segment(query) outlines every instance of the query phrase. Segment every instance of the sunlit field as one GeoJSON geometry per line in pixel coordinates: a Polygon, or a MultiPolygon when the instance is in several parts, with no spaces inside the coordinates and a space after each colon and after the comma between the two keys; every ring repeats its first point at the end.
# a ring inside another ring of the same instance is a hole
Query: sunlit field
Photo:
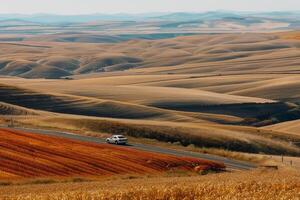
{"type": "Polygon", "coordinates": [[[258,199],[267,200],[271,199],[296,200],[300,198],[300,176],[299,172],[289,169],[271,170],[262,169],[249,172],[228,173],[202,176],[182,177],[146,178],[131,177],[121,180],[113,180],[97,182],[59,183],[35,185],[5,186],[0,188],[1,198],[5,200],[17,199],[20,200],[48,200],[52,199],[59,200],[92,200],[96,199],[102,200],[106,199],[135,200],[150,200],[154,199],[169,200],[180,200],[207,199],[211,200],[218,199],[258,199]]]}

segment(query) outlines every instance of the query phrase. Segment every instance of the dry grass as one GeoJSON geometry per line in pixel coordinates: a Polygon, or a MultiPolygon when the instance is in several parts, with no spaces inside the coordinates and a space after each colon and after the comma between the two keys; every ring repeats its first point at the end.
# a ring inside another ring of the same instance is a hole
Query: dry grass
{"type": "Polygon", "coordinates": [[[284,39],[296,40],[300,40],[300,32],[298,31],[293,31],[291,32],[284,32],[279,34],[280,37],[284,39]]]}
{"type": "Polygon", "coordinates": [[[229,173],[194,177],[179,177],[157,178],[142,178],[126,180],[105,181],[97,182],[67,183],[62,183],[47,185],[36,185],[10,186],[0,187],[0,197],[5,200],[17,199],[20,200],[44,200],[55,199],[70,200],[76,199],[80,200],[105,199],[116,199],[121,200],[142,199],[148,200],[152,199],[171,200],[178,200],[187,199],[185,200],[202,199],[212,200],[219,199],[255,199],[268,200],[277,199],[296,200],[300,198],[300,174],[296,171],[288,169],[280,169],[279,171],[269,170],[257,170],[250,172],[229,173]]]}
{"type": "MultiPolygon", "coordinates": [[[[130,137],[130,141],[136,143],[147,144],[153,146],[161,147],[171,149],[186,151],[197,152],[207,154],[216,155],[224,157],[231,159],[255,163],[259,166],[273,165],[276,166],[284,166],[293,167],[300,170],[300,157],[294,157],[284,156],[284,161],[282,164],[282,156],[271,155],[265,154],[254,154],[235,151],[231,151],[226,149],[216,148],[207,148],[203,147],[201,148],[194,146],[196,145],[183,146],[179,143],[168,143],[159,141],[154,139],[138,138],[134,138],[130,137]],[[292,160],[292,165],[290,164],[292,160]]],[[[97,137],[97,134],[91,133],[87,135],[89,135],[93,137],[97,137]]]]}
{"type": "MultiPolygon", "coordinates": [[[[20,107],[21,106],[39,110],[70,114],[75,114],[89,116],[132,119],[157,119],[167,121],[190,121],[198,122],[210,120],[212,121],[230,123],[240,122],[242,119],[237,117],[215,114],[195,113],[174,111],[148,106],[142,105],[135,103],[128,103],[127,101],[113,100],[100,99],[95,97],[89,97],[65,94],[35,91],[30,89],[25,89],[21,87],[16,87],[12,85],[0,84],[0,93],[3,98],[0,100],[14,104],[19,105],[19,106],[20,112],[26,109],[20,107]],[[38,100],[39,104],[35,104],[38,100]]],[[[79,88],[73,85],[77,91],[89,91],[79,87],[79,88]]],[[[57,84],[62,85],[68,84],[58,81],[57,84]]],[[[42,81],[38,84],[42,86],[42,81]]],[[[129,92],[126,96],[131,96],[129,92]]],[[[160,98],[162,97],[163,93],[161,93],[160,98]]],[[[131,97],[135,96],[133,93],[131,97]]]]}
{"type": "MultiPolygon", "coordinates": [[[[214,148],[196,147],[195,145],[183,146],[179,143],[168,143],[159,141],[154,139],[138,138],[130,138],[130,142],[131,141],[135,143],[147,144],[149,145],[171,149],[186,151],[197,152],[207,154],[216,155],[236,160],[245,161],[258,164],[262,164],[270,160],[270,156],[269,155],[259,154],[254,154],[246,153],[235,151],[231,151],[226,149],[218,148],[214,148]]],[[[93,135],[92,133],[92,136],[96,136],[95,134],[93,135]]]]}
{"type": "Polygon", "coordinates": [[[192,144],[199,147],[216,148],[221,148],[236,151],[259,153],[261,152],[273,154],[280,154],[298,155],[300,149],[295,146],[289,144],[288,141],[291,137],[296,140],[299,138],[288,135],[285,139],[283,134],[282,137],[278,137],[278,133],[274,134],[272,131],[266,130],[262,130],[255,128],[251,128],[235,126],[228,126],[206,123],[182,123],[150,121],[151,120],[117,120],[98,118],[88,118],[72,116],[64,116],[62,117],[35,117],[15,118],[16,123],[20,122],[20,125],[39,127],[65,128],[71,130],[77,130],[77,133],[82,134],[85,132],[92,132],[94,136],[100,133],[115,134],[123,134],[138,138],[142,138],[155,139],[159,141],[166,142],[179,143],[184,146],[187,146],[192,144]]]}
{"type": "Polygon", "coordinates": [[[290,121],[277,124],[269,126],[263,127],[266,129],[270,130],[274,130],[284,132],[288,134],[290,134],[299,135],[300,137],[300,131],[299,133],[300,127],[300,120],[292,120],[294,121],[290,121]]]}
{"type": "Polygon", "coordinates": [[[1,102],[0,103],[0,115],[12,115],[10,116],[18,115],[38,115],[39,113],[40,112],[28,109],[18,106],[5,103],[1,102]]]}

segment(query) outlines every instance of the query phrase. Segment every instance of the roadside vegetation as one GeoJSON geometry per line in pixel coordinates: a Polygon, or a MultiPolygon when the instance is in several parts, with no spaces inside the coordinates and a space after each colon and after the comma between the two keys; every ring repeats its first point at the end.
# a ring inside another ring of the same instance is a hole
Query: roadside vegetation
{"type": "Polygon", "coordinates": [[[59,127],[62,129],[73,131],[74,130],[79,134],[92,133],[93,136],[105,137],[109,134],[122,134],[136,138],[141,138],[154,139],[162,142],[166,142],[178,144],[182,146],[187,146],[191,145],[197,147],[204,148],[223,149],[231,151],[236,151],[250,153],[259,153],[296,156],[300,154],[300,148],[289,143],[291,139],[296,141],[300,140],[298,136],[289,135],[285,136],[282,134],[279,138],[278,133],[268,130],[255,128],[209,124],[197,124],[196,126],[183,123],[168,123],[152,121],[121,121],[97,118],[59,117],[23,117],[19,118],[15,118],[15,122],[21,126],[55,128],[59,127]]]}
{"type": "MultiPolygon", "coordinates": [[[[139,137],[133,137],[129,136],[130,142],[137,143],[145,144],[153,146],[161,147],[178,150],[198,152],[200,153],[216,155],[233,159],[261,164],[270,159],[267,155],[262,154],[258,156],[258,154],[253,154],[229,150],[225,148],[215,148],[199,147],[192,144],[187,146],[183,146],[180,142],[168,142],[160,141],[156,139],[152,139],[139,137]]],[[[82,135],[98,138],[105,138],[111,135],[108,133],[104,133],[96,131],[74,129],[76,128],[67,125],[54,127],[56,126],[54,124],[45,126],[47,125],[40,123],[40,127],[36,126],[32,127],[32,125],[27,123],[23,125],[24,121],[15,120],[16,126],[20,126],[36,128],[36,127],[50,130],[59,131],[70,132],[82,135]]],[[[9,120],[0,120],[0,122],[8,124],[10,123],[9,120]]]]}

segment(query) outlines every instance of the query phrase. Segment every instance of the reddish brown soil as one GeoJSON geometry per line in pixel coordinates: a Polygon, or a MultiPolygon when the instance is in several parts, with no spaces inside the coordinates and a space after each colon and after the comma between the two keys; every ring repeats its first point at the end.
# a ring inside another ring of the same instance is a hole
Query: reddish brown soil
{"type": "Polygon", "coordinates": [[[172,169],[172,168],[190,170],[200,169],[223,168],[224,165],[208,161],[191,158],[185,158],[136,150],[124,147],[105,144],[98,144],[83,142],[56,137],[41,135],[18,131],[14,131],[7,129],[0,129],[0,179],[15,178],[56,177],[89,176],[99,176],[121,174],[147,174],[156,173],[172,169]]]}

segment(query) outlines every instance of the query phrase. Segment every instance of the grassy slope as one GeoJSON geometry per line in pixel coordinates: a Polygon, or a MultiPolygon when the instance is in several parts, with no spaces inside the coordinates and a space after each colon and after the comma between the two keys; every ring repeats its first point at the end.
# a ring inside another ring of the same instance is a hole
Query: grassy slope
{"type": "Polygon", "coordinates": [[[264,127],[266,129],[270,130],[274,130],[284,132],[288,134],[290,134],[299,135],[300,137],[300,131],[299,133],[300,127],[300,120],[292,120],[294,121],[290,121],[277,124],[264,127]]]}
{"type": "Polygon", "coordinates": [[[40,111],[31,110],[29,109],[14,105],[1,102],[0,103],[0,115],[9,115],[13,116],[16,115],[36,115],[40,114],[40,111]]]}
{"type": "MultiPolygon", "coordinates": [[[[20,79],[11,80],[10,84],[18,85],[27,88],[34,89],[40,91],[66,94],[104,99],[109,99],[118,101],[122,101],[147,105],[165,103],[175,104],[180,103],[188,105],[190,104],[207,105],[231,104],[248,103],[263,103],[272,102],[271,100],[260,98],[254,98],[243,96],[230,95],[211,92],[191,89],[168,87],[157,87],[141,85],[134,85],[140,82],[142,78],[144,82],[161,81],[160,78],[164,79],[164,77],[159,76],[124,76],[115,76],[113,77],[108,77],[93,79],[74,80],[64,81],[66,80],[49,81],[41,80],[35,81],[20,79]]],[[[1,82],[5,84],[6,79],[2,79],[1,82]]],[[[171,77],[165,77],[171,79],[176,77],[169,76],[171,77]]]]}
{"type": "Polygon", "coordinates": [[[156,139],[160,141],[178,143],[186,146],[192,144],[199,147],[222,148],[237,151],[258,153],[277,154],[299,155],[300,151],[298,147],[289,145],[289,141],[299,141],[300,139],[297,135],[285,135],[279,132],[247,127],[219,125],[205,122],[204,123],[176,122],[161,121],[116,119],[86,118],[75,116],[62,116],[60,117],[35,117],[15,118],[15,123],[24,126],[54,128],[58,127],[82,134],[86,132],[92,133],[93,136],[102,136],[101,133],[114,134],[123,134],[134,137],[156,139]]]}
{"type": "Polygon", "coordinates": [[[12,86],[0,85],[1,90],[0,92],[3,97],[2,101],[21,106],[29,108],[42,110],[61,113],[76,114],[91,116],[105,117],[124,118],[140,119],[145,118],[153,118],[180,119],[184,120],[184,118],[192,120],[194,118],[178,114],[169,112],[165,110],[139,105],[114,101],[98,99],[94,98],[60,94],[50,93],[41,93],[30,90],[25,89],[12,86]],[[36,102],[40,102],[37,105],[36,102]]]}
{"type": "Polygon", "coordinates": [[[294,31],[290,32],[286,32],[280,33],[278,35],[283,38],[285,39],[296,40],[300,40],[300,32],[298,31],[294,31]]]}
{"type": "MultiPolygon", "coordinates": [[[[298,105],[287,104],[266,99],[224,94],[222,91],[214,92],[210,92],[193,88],[183,88],[177,85],[163,85],[167,82],[174,82],[178,80],[189,84],[193,81],[204,86],[211,84],[218,85],[225,85],[231,81],[231,85],[239,85],[239,82],[256,81],[251,78],[247,79],[245,75],[241,76],[234,76],[233,81],[228,77],[217,77],[214,81],[213,77],[195,78],[190,75],[142,75],[138,76],[128,75],[106,77],[88,78],[76,80],[36,80],[16,79],[2,78],[0,82],[7,83],[8,79],[10,84],[40,91],[41,95],[50,92],[60,100],[62,104],[69,102],[67,107],[63,110],[58,109],[50,110],[56,112],[64,112],[72,114],[78,114],[78,109],[82,114],[103,117],[126,118],[157,118],[172,121],[189,121],[206,120],[224,123],[236,123],[260,126],[299,118],[300,114],[297,109],[298,105]],[[87,106],[83,112],[79,104],[87,106]],[[211,113],[210,117],[203,115],[203,113],[211,113]],[[147,85],[149,84],[157,84],[155,87],[147,85]],[[241,122],[243,117],[246,122],[241,122]],[[72,101],[78,102],[72,105],[72,101]],[[233,116],[237,117],[236,119],[228,116],[233,116]],[[92,108],[94,112],[89,112],[92,108]]],[[[296,96],[290,95],[293,91],[288,92],[277,90],[275,92],[266,90],[265,93],[273,95],[274,98],[280,95],[287,97],[296,98],[296,96]]],[[[22,92],[21,88],[6,90],[6,95],[18,90],[22,92]]],[[[46,102],[48,111],[51,103],[53,100],[46,102]]],[[[257,80],[263,79],[262,74],[257,80]]],[[[17,102],[23,106],[22,101],[17,102]]],[[[27,106],[33,106],[33,103],[27,106]]],[[[3,93],[5,89],[3,85],[3,93]]]]}

